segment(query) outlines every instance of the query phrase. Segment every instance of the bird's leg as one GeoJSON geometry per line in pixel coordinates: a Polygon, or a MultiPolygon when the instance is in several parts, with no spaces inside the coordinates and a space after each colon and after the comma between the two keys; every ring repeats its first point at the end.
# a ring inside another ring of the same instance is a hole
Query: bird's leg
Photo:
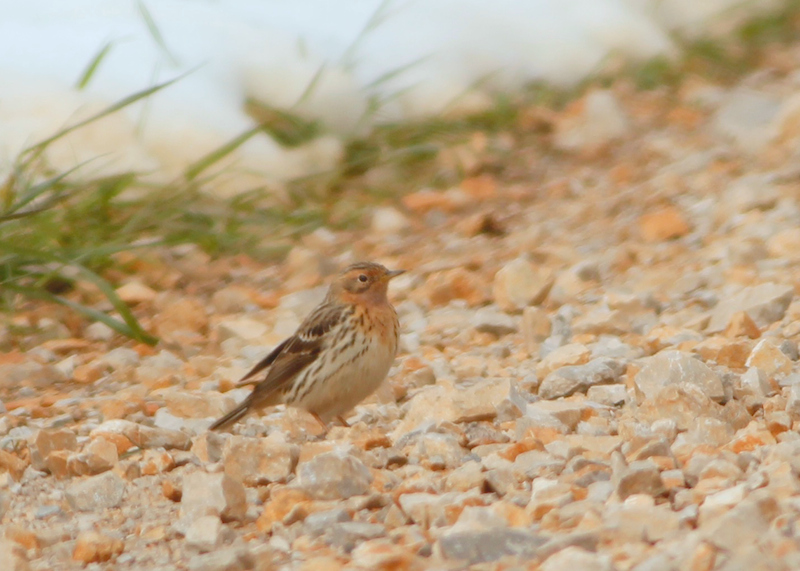
{"type": "Polygon", "coordinates": [[[348,422],[340,415],[339,415],[335,418],[345,427],[350,428],[350,426],[348,422]]]}
{"type": "Polygon", "coordinates": [[[309,412],[319,423],[325,431],[326,433],[328,428],[328,426],[327,425],[317,413],[310,411],[309,412]]]}

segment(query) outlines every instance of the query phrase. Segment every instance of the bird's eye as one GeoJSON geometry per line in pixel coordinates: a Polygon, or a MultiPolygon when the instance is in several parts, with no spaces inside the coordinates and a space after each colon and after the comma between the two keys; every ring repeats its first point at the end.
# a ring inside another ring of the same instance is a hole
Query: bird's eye
{"type": "Polygon", "coordinates": [[[360,282],[365,283],[368,281],[368,277],[364,274],[360,274],[358,278],[360,282]]]}

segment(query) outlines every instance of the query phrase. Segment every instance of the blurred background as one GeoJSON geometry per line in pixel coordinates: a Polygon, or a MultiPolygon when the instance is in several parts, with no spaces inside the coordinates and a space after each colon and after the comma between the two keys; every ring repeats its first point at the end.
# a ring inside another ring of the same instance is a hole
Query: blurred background
{"type": "MultiPolygon", "coordinates": [[[[65,302],[58,296],[89,276],[109,292],[114,288],[98,273],[117,264],[119,253],[146,246],[192,244],[210,256],[243,252],[261,262],[284,258],[300,238],[319,228],[407,228],[404,216],[424,213],[435,227],[436,213],[464,202],[463,193],[487,197],[497,180],[524,185],[512,196],[531,198],[553,182],[552,160],[567,158],[580,167],[593,159],[626,171],[616,159],[629,153],[621,143],[655,131],[654,118],[668,119],[666,128],[711,129],[725,144],[752,156],[776,140],[790,141],[798,105],[794,99],[798,2],[790,0],[578,0],[482,1],[472,0],[225,0],[75,0],[68,3],[42,0],[32,3],[3,2],[0,26],[0,167],[5,303],[11,307],[21,294],[65,302]],[[785,79],[780,88],[762,91],[732,87],[751,87],[772,74],[785,79]]],[[[135,321],[120,300],[111,295],[113,310],[127,317],[112,324],[130,335],[135,321]]],[[[782,146],[783,158],[794,154],[792,143],[782,146]]],[[[489,218],[474,225],[493,230],[489,218]]]]}

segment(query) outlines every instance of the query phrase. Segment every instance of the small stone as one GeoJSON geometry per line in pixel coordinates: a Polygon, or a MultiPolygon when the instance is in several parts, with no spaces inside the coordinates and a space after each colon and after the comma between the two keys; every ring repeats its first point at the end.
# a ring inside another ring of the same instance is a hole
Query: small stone
{"type": "Polygon", "coordinates": [[[755,367],[764,372],[767,377],[774,377],[777,375],[787,375],[792,372],[793,363],[791,359],[783,352],[781,346],[783,340],[773,337],[766,337],[756,344],[746,362],[746,366],[751,367],[755,367]]]}
{"type": "Polygon", "coordinates": [[[100,322],[94,322],[84,329],[86,338],[95,341],[110,341],[116,333],[113,329],[104,323],[100,322]]]}
{"type": "Polygon", "coordinates": [[[578,343],[572,343],[562,346],[554,350],[545,356],[536,367],[536,375],[543,378],[553,371],[565,366],[572,366],[585,364],[590,360],[591,352],[585,345],[578,343]]]}
{"type": "Polygon", "coordinates": [[[3,563],[3,567],[4,571],[29,571],[30,567],[27,556],[26,549],[21,545],[9,539],[0,539],[0,559],[3,563]]]}
{"type": "Polygon", "coordinates": [[[786,412],[790,414],[795,419],[800,419],[800,383],[796,383],[789,386],[788,393],[786,400],[786,412]]]}
{"type": "Polygon", "coordinates": [[[650,423],[663,419],[672,419],[676,424],[678,430],[688,430],[692,425],[695,419],[701,416],[722,416],[723,409],[716,403],[710,400],[696,384],[685,383],[665,385],[653,398],[646,399],[639,407],[636,412],[636,417],[645,422],[650,423]]]}
{"type": "Polygon", "coordinates": [[[780,101],[771,95],[746,88],[739,88],[730,92],[717,111],[714,117],[713,124],[716,132],[732,141],[741,151],[751,154],[758,154],[768,145],[774,136],[773,123],[780,109],[780,101]]]}
{"type": "Polygon", "coordinates": [[[794,288],[790,285],[783,285],[772,283],[765,283],[746,288],[717,304],[712,311],[707,331],[711,333],[725,330],[736,313],[744,311],[755,322],[758,327],[766,327],[782,319],[794,296],[794,288]]]}
{"type": "Polygon", "coordinates": [[[756,324],[745,311],[740,311],[733,314],[723,334],[727,337],[733,338],[743,336],[749,337],[751,339],[758,339],[762,333],[756,324]]]}
{"type": "MultiPolygon", "coordinates": [[[[115,436],[122,436],[135,446],[142,448],[161,448],[187,450],[191,447],[191,438],[187,434],[173,430],[145,426],[129,421],[121,419],[114,419],[103,423],[90,433],[91,437],[103,437],[117,443],[115,436]]],[[[120,453],[126,450],[122,449],[120,453]]]]}
{"type": "Polygon", "coordinates": [[[51,452],[59,450],[73,451],[77,450],[77,437],[73,431],[66,429],[59,429],[57,430],[42,430],[38,431],[34,439],[33,446],[31,450],[31,462],[34,468],[41,470],[45,469],[46,465],[46,461],[51,452]]]}
{"type": "Polygon", "coordinates": [[[42,547],[42,543],[37,534],[29,530],[17,526],[13,524],[8,524],[3,531],[5,538],[10,539],[21,545],[27,549],[37,549],[42,547]]]}
{"type": "Polygon", "coordinates": [[[308,514],[313,501],[310,495],[303,490],[292,487],[279,486],[272,489],[269,500],[265,505],[263,511],[257,520],[256,525],[260,531],[270,532],[275,524],[281,524],[291,514],[295,514],[301,512],[308,514]]]}
{"type": "Polygon", "coordinates": [[[536,550],[548,541],[534,532],[515,529],[491,529],[482,531],[449,532],[438,540],[438,548],[444,558],[464,561],[471,565],[479,563],[495,561],[506,556],[524,559],[532,558],[536,554],[536,550]]]}
{"type": "Polygon", "coordinates": [[[402,421],[393,432],[393,441],[432,419],[460,423],[491,419],[496,417],[498,406],[513,395],[514,385],[510,379],[487,379],[468,384],[447,387],[442,383],[424,387],[416,393],[409,403],[409,407],[402,421]]]}
{"type": "Polygon", "coordinates": [[[72,556],[74,560],[85,564],[106,562],[118,556],[123,552],[124,544],[120,539],[110,537],[106,535],[91,531],[84,531],[79,534],[77,538],[72,556]]]}
{"type": "Polygon", "coordinates": [[[334,523],[325,534],[325,539],[326,543],[340,548],[347,552],[351,551],[357,544],[366,540],[378,538],[386,534],[386,528],[381,524],[351,521],[347,522],[334,523]]]}
{"type": "Polygon", "coordinates": [[[639,226],[641,235],[644,240],[648,242],[660,242],[681,237],[689,233],[690,228],[682,213],[676,208],[672,206],[667,206],[651,212],[645,213],[639,220],[639,226]]]}
{"type": "Polygon", "coordinates": [[[621,406],[628,400],[628,393],[626,387],[620,383],[616,385],[598,385],[590,387],[587,392],[587,398],[591,401],[608,406],[621,406]]]}
{"type": "Polygon", "coordinates": [[[307,462],[301,463],[298,469],[297,480],[297,485],[313,497],[322,500],[346,499],[352,496],[365,494],[370,488],[373,478],[371,472],[362,462],[352,455],[343,451],[333,451],[317,455],[307,462]]]}
{"type": "Polygon", "coordinates": [[[299,457],[299,448],[295,445],[288,444],[281,433],[276,432],[265,438],[250,438],[239,436],[232,436],[225,443],[222,461],[225,473],[249,486],[263,485],[274,482],[283,482],[291,477],[299,457]]]}
{"type": "Polygon", "coordinates": [[[742,375],[734,385],[734,397],[742,402],[750,408],[763,406],[765,399],[774,392],[768,381],[768,376],[762,369],[755,367],[751,367],[742,375]]]}
{"type": "Polygon", "coordinates": [[[194,440],[191,451],[202,463],[215,463],[220,461],[223,456],[223,450],[227,442],[223,436],[216,432],[206,431],[200,435],[194,440]]]}
{"type": "Polygon", "coordinates": [[[545,300],[554,282],[554,275],[549,269],[537,267],[523,258],[518,258],[508,263],[495,274],[493,285],[493,297],[500,308],[507,312],[514,312],[519,311],[530,305],[539,305],[545,300]]]}
{"type": "Polygon", "coordinates": [[[216,328],[220,342],[233,338],[242,340],[249,343],[258,342],[264,339],[269,331],[269,327],[263,323],[246,317],[232,319],[227,319],[217,324],[216,328]]]}
{"type": "Polygon", "coordinates": [[[725,394],[721,380],[718,375],[698,359],[688,353],[677,351],[665,351],[654,356],[642,360],[643,366],[634,379],[634,385],[642,399],[653,398],[662,388],[671,384],[686,383],[695,385],[709,398],[718,402],[724,400],[725,394]]]}
{"type": "Polygon", "coordinates": [[[466,301],[468,305],[472,307],[484,304],[489,300],[489,286],[480,274],[459,267],[450,270],[435,272],[429,275],[422,287],[418,289],[418,294],[435,306],[445,305],[456,299],[461,299],[466,301]]]}
{"type": "Polygon", "coordinates": [[[373,210],[371,220],[371,227],[373,232],[378,235],[385,235],[398,234],[409,227],[410,223],[406,216],[395,208],[391,207],[378,207],[373,210]]]}
{"type": "Polygon", "coordinates": [[[510,316],[506,314],[487,307],[478,309],[475,313],[471,321],[472,325],[477,331],[492,334],[500,337],[517,331],[517,325],[514,319],[510,316]]]}
{"type": "Polygon", "coordinates": [[[157,292],[151,288],[137,281],[131,281],[117,288],[115,292],[121,300],[128,304],[133,304],[150,302],[154,301],[157,296],[157,292]]]}
{"type": "Polygon", "coordinates": [[[594,153],[598,152],[611,143],[624,137],[630,130],[630,122],[612,91],[608,90],[593,90],[580,100],[575,103],[561,116],[556,124],[556,132],[554,142],[556,148],[568,151],[588,153],[594,153]]]}
{"type": "Polygon", "coordinates": [[[119,458],[116,446],[111,442],[102,438],[95,438],[89,443],[84,452],[88,469],[90,474],[98,474],[111,469],[117,462],[119,458]]]}
{"type": "Polygon", "coordinates": [[[15,480],[20,480],[29,464],[24,460],[13,454],[4,450],[0,449],[0,473],[8,473],[15,480]]]}
{"type": "Polygon", "coordinates": [[[435,470],[450,469],[456,468],[462,464],[462,459],[469,452],[461,446],[457,437],[450,433],[434,433],[424,433],[416,438],[413,445],[403,448],[411,463],[423,465],[435,470]]]}
{"type": "Polygon", "coordinates": [[[126,488],[126,482],[116,474],[112,472],[106,472],[99,475],[89,477],[71,484],[66,488],[66,499],[72,509],[80,511],[97,511],[116,507],[120,505],[124,496],[126,488]]]}
{"type": "Polygon", "coordinates": [[[248,550],[240,546],[221,549],[217,549],[212,552],[203,554],[196,555],[189,560],[188,567],[189,571],[242,571],[254,569],[256,564],[255,558],[248,550]]]}
{"type": "Polygon", "coordinates": [[[658,467],[651,461],[647,460],[633,462],[618,474],[615,470],[614,479],[616,482],[616,491],[619,498],[623,500],[628,497],[634,494],[645,494],[651,496],[659,496],[665,493],[666,489],[661,478],[658,467]]]}
{"type": "Polygon", "coordinates": [[[98,360],[104,365],[109,367],[114,370],[119,370],[128,367],[134,367],[138,365],[141,359],[139,355],[135,350],[123,347],[118,347],[101,356],[98,360]]]}
{"type": "Polygon", "coordinates": [[[721,549],[736,552],[741,546],[749,545],[758,538],[763,536],[769,528],[770,524],[780,513],[780,508],[775,498],[771,497],[768,490],[756,490],[722,516],[712,521],[700,531],[708,542],[721,549]]]}
{"type": "Polygon", "coordinates": [[[618,382],[625,369],[623,364],[613,359],[597,358],[583,365],[569,366],[562,367],[549,374],[541,383],[538,394],[541,398],[552,399],[569,396],[577,392],[586,392],[590,386],[605,384],[613,384],[618,382]]]}
{"type": "Polygon", "coordinates": [[[540,567],[541,571],[561,571],[569,569],[585,571],[613,571],[615,568],[609,555],[591,552],[575,546],[569,546],[549,557],[540,567]]]}
{"type": "Polygon", "coordinates": [[[182,297],[166,305],[153,319],[156,330],[160,336],[168,336],[176,332],[183,331],[198,333],[205,333],[208,323],[205,304],[196,298],[182,297]]]}
{"type": "Polygon", "coordinates": [[[256,294],[244,286],[230,285],[217,290],[213,294],[211,298],[212,304],[219,313],[223,314],[242,313],[252,304],[256,294]]]}
{"type": "Polygon", "coordinates": [[[523,309],[521,327],[527,350],[532,353],[537,345],[550,336],[551,330],[551,324],[549,316],[545,310],[539,307],[530,306],[523,309]]]}
{"type": "MultiPolygon", "coordinates": [[[[352,561],[354,566],[359,569],[382,571],[389,571],[412,570],[419,566],[418,557],[403,545],[397,545],[386,539],[375,539],[362,542],[356,546],[352,553],[352,561]]],[[[316,571],[319,567],[310,567],[307,571],[316,571]]]]}
{"type": "Polygon", "coordinates": [[[215,515],[208,515],[198,517],[191,522],[185,533],[185,539],[188,547],[203,553],[212,551],[220,546],[223,542],[224,536],[223,531],[225,529],[219,517],[215,515]]]}
{"type": "Polygon", "coordinates": [[[174,416],[185,419],[206,418],[218,418],[233,407],[229,397],[221,395],[215,391],[188,391],[184,389],[165,389],[160,394],[164,401],[165,408],[174,416]]]}
{"type": "Polygon", "coordinates": [[[200,471],[196,471],[185,475],[182,482],[181,516],[189,520],[194,520],[202,516],[211,515],[219,517],[224,521],[243,520],[247,510],[246,494],[243,485],[238,481],[224,473],[208,473],[200,471]]]}

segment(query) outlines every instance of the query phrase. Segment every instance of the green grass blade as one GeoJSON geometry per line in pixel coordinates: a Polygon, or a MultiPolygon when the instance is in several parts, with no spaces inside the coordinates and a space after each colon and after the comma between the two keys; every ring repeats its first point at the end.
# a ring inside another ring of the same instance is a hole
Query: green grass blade
{"type": "Polygon", "coordinates": [[[5,288],[16,292],[26,297],[39,299],[56,303],[63,305],[92,320],[101,322],[123,335],[152,346],[158,343],[158,339],[146,332],[135,322],[135,327],[131,327],[130,323],[120,321],[103,312],[52,293],[40,288],[30,288],[22,287],[6,283],[5,288]]]}
{"type": "Polygon", "coordinates": [[[110,51],[114,43],[110,41],[104,44],[100,50],[90,62],[81,75],[76,85],[77,90],[83,90],[88,85],[98,68],[100,64],[110,51]]]}
{"type": "MultiPolygon", "coordinates": [[[[123,319],[128,329],[133,333],[132,337],[153,346],[158,342],[158,338],[149,334],[142,328],[126,303],[120,299],[111,285],[104,279],[96,273],[81,265],[73,264],[72,266],[77,268],[81,277],[96,286],[106,297],[123,319]]],[[[105,316],[112,321],[117,321],[112,318],[100,312],[86,308],[105,316]]],[[[104,320],[107,325],[112,326],[104,320]]]]}
{"type": "Polygon", "coordinates": [[[227,143],[212,151],[188,167],[185,172],[185,178],[190,181],[195,179],[199,175],[208,168],[219,161],[239,147],[255,135],[261,131],[260,127],[255,127],[243,133],[227,143]]]}
{"type": "Polygon", "coordinates": [[[161,50],[169,60],[171,64],[175,66],[179,65],[179,61],[172,53],[167,46],[163,36],[154,19],[142,0],[138,0],[137,3],[139,11],[151,36],[161,50]]]}

